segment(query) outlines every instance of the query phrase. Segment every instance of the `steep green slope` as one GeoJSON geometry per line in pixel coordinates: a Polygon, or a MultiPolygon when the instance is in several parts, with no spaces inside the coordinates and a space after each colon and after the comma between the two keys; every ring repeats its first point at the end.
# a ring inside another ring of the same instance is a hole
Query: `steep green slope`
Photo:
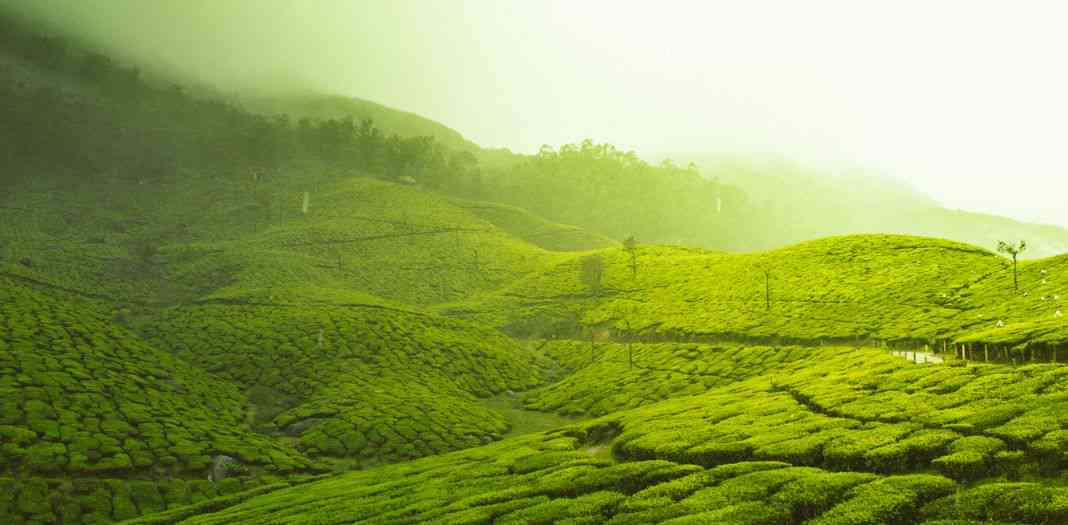
{"type": "MultiPolygon", "coordinates": [[[[272,293],[289,288],[331,290],[359,290],[384,298],[417,305],[430,304],[495,288],[557,260],[558,256],[516,239],[444,198],[408,187],[366,178],[344,178],[336,181],[308,182],[298,176],[275,180],[269,190],[279,205],[269,211],[275,217],[257,231],[229,241],[192,243],[173,247],[177,279],[210,282],[221,275],[228,277],[225,285],[205,294],[204,298],[234,297],[249,293],[272,293]],[[302,214],[303,191],[309,192],[309,210],[302,214]]],[[[224,229],[229,222],[225,216],[212,217],[215,227],[224,229]]]]}
{"type": "Polygon", "coordinates": [[[0,278],[0,488],[0,523],[105,523],[163,509],[166,501],[178,506],[320,468],[293,447],[253,432],[248,425],[249,403],[237,388],[151,346],[130,331],[112,323],[99,303],[40,291],[8,278],[0,278]],[[230,479],[217,483],[206,481],[209,472],[222,457],[231,457],[230,479]]]}
{"type": "Polygon", "coordinates": [[[245,389],[256,410],[254,420],[259,430],[295,438],[297,447],[314,456],[357,459],[357,463],[404,460],[498,440],[509,428],[501,415],[478,404],[477,399],[510,390],[525,390],[544,382],[546,364],[499,333],[455,321],[371,304],[314,307],[278,304],[219,304],[173,308],[142,331],[158,346],[245,389]]]}
{"type": "Polygon", "coordinates": [[[343,302],[347,291],[360,291],[407,303],[426,304],[464,297],[476,291],[494,289],[561,257],[520,240],[443,197],[404,186],[363,177],[339,177],[315,172],[315,165],[280,176],[255,181],[249,173],[215,177],[194,175],[135,183],[120,179],[99,179],[72,187],[58,179],[44,178],[19,184],[0,210],[5,226],[0,232],[0,271],[87,292],[135,302],[170,303],[198,299],[272,294],[288,288],[293,296],[343,302]],[[302,213],[304,191],[309,193],[309,211],[302,213]]]}
{"type": "Polygon", "coordinates": [[[130,474],[155,472],[202,477],[214,454],[232,455],[249,464],[280,471],[305,468],[309,464],[294,451],[251,433],[245,424],[246,401],[238,390],[151,346],[132,333],[109,322],[95,304],[50,296],[3,278],[0,296],[3,371],[0,375],[3,402],[4,474],[130,474]]]}

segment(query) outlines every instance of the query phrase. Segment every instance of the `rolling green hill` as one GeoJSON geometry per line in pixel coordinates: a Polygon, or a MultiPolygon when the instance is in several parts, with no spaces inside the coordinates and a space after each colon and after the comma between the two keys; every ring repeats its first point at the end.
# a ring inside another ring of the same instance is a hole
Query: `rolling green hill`
{"type": "MultiPolygon", "coordinates": [[[[405,303],[423,305],[465,297],[477,291],[491,290],[562,257],[514,237],[464,206],[414,188],[368,178],[339,178],[295,171],[287,176],[256,182],[249,176],[168,178],[140,184],[121,180],[97,180],[89,187],[67,187],[53,180],[20,183],[0,212],[6,226],[0,233],[0,271],[66,287],[136,302],[158,303],[244,296],[287,295],[344,302],[347,292],[362,292],[405,303]],[[303,193],[309,192],[309,213],[302,213],[303,193]]],[[[526,217],[527,223],[545,227],[536,240],[551,245],[574,246],[598,240],[577,230],[526,217]]]]}
{"type": "Polygon", "coordinates": [[[770,525],[1049,525],[1068,522],[1068,371],[1058,364],[1068,359],[1068,254],[1022,262],[1016,291],[1010,262],[986,250],[993,239],[1027,237],[1041,254],[1060,250],[1057,231],[938,209],[896,186],[830,188],[786,177],[774,196],[746,190],[744,181],[707,180],[690,167],[647,164],[632,153],[587,141],[526,156],[483,151],[438,123],[356,99],[320,96],[233,104],[141,76],[136,68],[0,17],[0,199],[0,524],[389,523],[704,523],[770,525]],[[976,240],[976,244],[885,233],[823,238],[768,251],[726,252],[697,248],[748,249],[824,235],[828,216],[861,230],[910,232],[976,240]],[[780,205],[790,192],[815,207],[846,200],[853,206],[805,216],[780,205]],[[853,221],[851,212],[891,200],[895,209],[853,221]],[[891,351],[924,348],[936,353],[906,358],[891,351]],[[993,234],[962,234],[995,223],[993,234]],[[355,123],[372,117],[382,128],[355,123]]]}
{"type": "Polygon", "coordinates": [[[238,390],[153,347],[131,332],[110,322],[95,304],[43,293],[5,278],[0,289],[4,325],[2,333],[4,368],[2,377],[4,408],[4,474],[132,474],[158,468],[175,475],[203,475],[215,453],[239,457],[246,463],[281,471],[305,468],[309,465],[297,452],[250,433],[245,424],[247,401],[238,390]]]}
{"type": "Polygon", "coordinates": [[[294,437],[297,447],[312,456],[356,459],[362,462],[396,461],[448,451],[500,439],[510,426],[501,415],[480,405],[476,400],[511,390],[526,390],[543,382],[548,364],[521,350],[516,343],[497,332],[412,311],[395,310],[375,304],[349,304],[342,306],[316,306],[257,303],[253,305],[217,304],[174,308],[163,313],[159,321],[142,329],[150,341],[197,366],[232,382],[248,392],[257,428],[269,433],[294,437]]]}
{"type": "Polygon", "coordinates": [[[134,333],[110,321],[107,306],[61,293],[44,292],[15,280],[0,277],[0,473],[0,515],[5,523],[54,523],[104,523],[241,490],[323,469],[290,445],[254,432],[248,423],[250,404],[238,388],[153,347],[134,333]],[[232,477],[221,485],[206,481],[209,472],[222,457],[233,458],[232,477]]]}
{"type": "Polygon", "coordinates": [[[592,233],[578,227],[553,223],[521,208],[497,203],[456,200],[457,205],[471,212],[513,236],[550,251],[585,251],[616,246],[617,242],[604,236],[592,233]]]}
{"type": "Polygon", "coordinates": [[[933,239],[898,236],[857,236],[825,239],[765,253],[727,254],[685,248],[642,246],[636,249],[637,272],[632,271],[630,254],[621,248],[598,252],[605,268],[599,295],[583,280],[582,257],[574,257],[543,273],[529,276],[506,288],[471,300],[439,306],[441,312],[498,326],[517,335],[572,336],[584,331],[606,330],[632,334],[644,340],[777,340],[815,343],[837,341],[916,341],[937,347],[954,340],[1020,345],[1025,339],[1034,343],[1061,341],[1067,325],[1056,314],[1068,300],[1068,283],[1060,271],[1064,258],[1046,259],[1023,264],[1021,294],[1014,294],[1011,269],[1006,260],[976,247],[933,239]]]}

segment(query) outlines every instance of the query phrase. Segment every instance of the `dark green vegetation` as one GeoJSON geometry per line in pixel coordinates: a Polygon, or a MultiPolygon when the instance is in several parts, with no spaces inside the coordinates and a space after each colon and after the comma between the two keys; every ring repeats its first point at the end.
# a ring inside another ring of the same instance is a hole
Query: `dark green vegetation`
{"type": "Polygon", "coordinates": [[[257,410],[252,419],[262,431],[297,437],[297,447],[312,456],[351,457],[367,460],[403,460],[499,440],[509,427],[501,415],[478,404],[475,399],[512,390],[526,390],[544,381],[545,364],[523,354],[516,343],[499,333],[421,314],[386,310],[368,304],[335,307],[206,305],[165,311],[159,323],[146,329],[150,341],[197,366],[247,389],[257,410]]]}
{"type": "MultiPolygon", "coordinates": [[[[1063,523],[1068,517],[1066,488],[1034,480],[1056,479],[1064,466],[1065,370],[1052,365],[1012,368],[997,366],[915,366],[876,350],[763,348],[763,354],[801,357],[772,373],[740,381],[696,395],[680,392],[672,399],[552,431],[511,439],[484,447],[351,474],[264,495],[216,513],[201,515],[179,523],[551,523],[896,524],[1063,523]]],[[[622,384],[692,385],[695,376],[682,371],[705,360],[701,354],[689,359],[682,357],[660,376],[621,380],[622,384]]],[[[705,353],[746,354],[746,348],[720,348],[705,353]]],[[[732,373],[733,367],[709,367],[706,372],[732,373]]],[[[148,517],[140,523],[172,523],[148,517]]],[[[618,397],[631,397],[624,387],[618,397]]]]}
{"type": "Polygon", "coordinates": [[[489,523],[974,524],[991,522],[1048,525],[1067,522],[1068,374],[1056,362],[1067,360],[1068,256],[1020,262],[1017,291],[1009,262],[981,247],[937,239],[880,235],[828,238],[765,252],[736,254],[654,244],[667,241],[720,248],[744,247],[751,228],[774,229],[754,218],[755,201],[742,190],[669,163],[653,166],[609,146],[587,142],[527,157],[483,150],[430,121],[359,101],[308,98],[224,104],[208,92],[184,89],[4,20],[0,123],[0,436],[0,523],[109,523],[135,517],[139,523],[489,523]],[[937,350],[946,365],[918,365],[888,354],[884,347],[937,350]],[[290,115],[269,118],[246,109],[290,115]]]}

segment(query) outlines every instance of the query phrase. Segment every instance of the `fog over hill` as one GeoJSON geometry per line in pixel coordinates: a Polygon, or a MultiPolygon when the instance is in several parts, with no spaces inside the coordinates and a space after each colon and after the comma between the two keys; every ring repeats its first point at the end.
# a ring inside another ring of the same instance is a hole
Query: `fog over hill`
{"type": "MultiPolygon", "coordinates": [[[[996,179],[1012,189],[990,193],[991,172],[964,168],[1025,157],[1005,133],[1036,145],[1032,166],[1061,169],[1040,147],[1042,126],[991,131],[1035,104],[989,97],[990,121],[954,136],[937,107],[992,95],[985,83],[959,94],[942,81],[968,79],[968,53],[943,63],[964,67],[955,78],[942,70],[945,45],[924,40],[924,28],[991,50],[965,26],[988,23],[992,12],[889,11],[876,21],[847,3],[833,10],[854,25],[839,28],[818,15],[830,4],[774,5],[773,17],[746,4],[438,1],[0,2],[0,525],[424,525],[1051,525],[1068,523],[1068,231],[990,213],[1064,198],[1028,174],[1006,169],[996,179]],[[940,173],[966,173],[967,179],[926,178],[888,161],[908,157],[940,173]],[[960,152],[988,131],[1012,147],[960,152]],[[834,83],[813,85],[809,62],[824,65],[834,83]],[[873,23],[899,22],[885,48],[873,23]],[[949,200],[929,183],[948,181],[963,200],[949,200]],[[887,59],[925,64],[907,76],[887,59]],[[1009,207],[964,206],[995,196],[1009,207]],[[919,104],[917,93],[953,94],[919,104]]],[[[1033,78],[1036,99],[1058,108],[1033,78]]]]}
{"type": "Polygon", "coordinates": [[[655,7],[639,2],[543,2],[511,4],[482,0],[344,2],[327,0],[310,5],[274,0],[154,2],[127,0],[88,3],[74,0],[6,1],[2,3],[65,28],[119,56],[232,91],[286,92],[302,89],[360,97],[438,120],[483,146],[532,153],[542,144],[558,145],[593,138],[648,154],[679,151],[778,156],[832,166],[846,161],[903,178],[947,207],[1007,216],[1026,221],[1068,226],[1068,209],[1060,197],[1067,168],[1059,142],[1068,113],[1062,93],[1068,88],[1068,77],[1055,66],[1066,39],[1055,23],[1066,15],[1061,5],[1047,2],[1026,10],[1004,5],[945,2],[936,7],[910,2],[874,7],[833,0],[794,5],[762,1],[742,7],[721,3],[670,2],[655,7]]]}

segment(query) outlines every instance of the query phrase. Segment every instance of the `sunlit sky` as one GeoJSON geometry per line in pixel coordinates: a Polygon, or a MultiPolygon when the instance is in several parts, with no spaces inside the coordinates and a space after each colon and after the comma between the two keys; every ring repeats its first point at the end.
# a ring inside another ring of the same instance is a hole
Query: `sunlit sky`
{"type": "Polygon", "coordinates": [[[901,178],[950,207],[998,213],[1021,219],[1068,225],[1068,68],[1066,64],[1068,8],[1059,3],[947,1],[931,2],[773,2],[529,0],[361,0],[345,1],[197,0],[93,2],[42,0],[34,6],[96,39],[104,39],[132,59],[165,61],[204,80],[233,89],[298,83],[368,99],[437,119],[482,145],[529,152],[546,143],[556,145],[589,137],[633,149],[644,156],[684,152],[783,156],[816,165],[860,164],[901,178]]]}

